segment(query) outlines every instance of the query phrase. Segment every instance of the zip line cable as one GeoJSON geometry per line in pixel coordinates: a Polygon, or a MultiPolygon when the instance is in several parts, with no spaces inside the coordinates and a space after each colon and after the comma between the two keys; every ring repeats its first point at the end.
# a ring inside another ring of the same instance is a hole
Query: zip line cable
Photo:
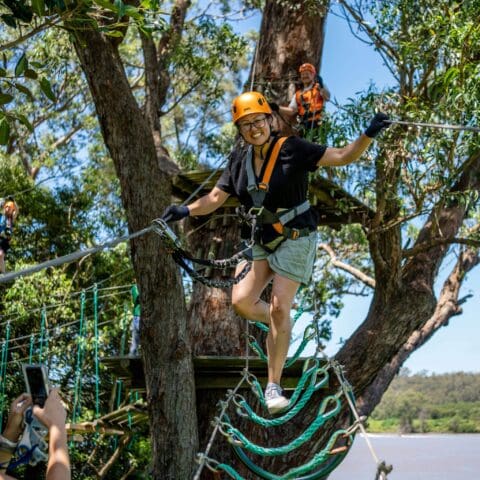
{"type": "Polygon", "coordinates": [[[47,261],[19,271],[7,273],[0,276],[0,284],[9,282],[17,278],[30,275],[50,267],[56,267],[66,263],[70,263],[77,260],[100,251],[111,248],[119,244],[153,231],[154,227],[155,226],[151,225],[150,226],[131,234],[122,236],[90,248],[83,250],[79,250],[70,254],[47,261]]]}
{"type": "Polygon", "coordinates": [[[408,121],[396,120],[385,120],[386,123],[403,125],[410,126],[416,126],[430,128],[461,130],[470,131],[478,133],[480,132],[480,127],[469,126],[465,125],[446,124],[432,123],[428,123],[408,121]]]}

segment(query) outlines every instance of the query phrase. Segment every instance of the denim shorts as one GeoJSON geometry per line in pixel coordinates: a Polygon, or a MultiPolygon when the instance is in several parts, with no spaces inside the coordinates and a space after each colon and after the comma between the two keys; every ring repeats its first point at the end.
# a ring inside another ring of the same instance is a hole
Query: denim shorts
{"type": "Polygon", "coordinates": [[[316,256],[317,232],[313,232],[309,235],[294,240],[288,239],[282,242],[273,253],[269,253],[260,245],[255,244],[252,249],[253,260],[267,260],[270,267],[275,273],[299,283],[308,284],[311,278],[316,256]]]}

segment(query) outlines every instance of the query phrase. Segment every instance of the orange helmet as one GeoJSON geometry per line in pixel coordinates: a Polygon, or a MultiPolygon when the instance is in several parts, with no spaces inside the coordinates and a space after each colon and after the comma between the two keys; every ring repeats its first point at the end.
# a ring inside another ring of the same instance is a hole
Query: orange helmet
{"type": "Polygon", "coordinates": [[[235,98],[232,103],[232,114],[233,122],[236,123],[245,116],[254,113],[259,113],[272,114],[271,108],[263,95],[258,92],[253,91],[249,92],[246,92],[235,98]]]}
{"type": "Polygon", "coordinates": [[[299,68],[299,73],[301,73],[305,71],[309,71],[315,75],[316,74],[316,70],[314,66],[312,64],[308,63],[303,63],[299,68]]]}

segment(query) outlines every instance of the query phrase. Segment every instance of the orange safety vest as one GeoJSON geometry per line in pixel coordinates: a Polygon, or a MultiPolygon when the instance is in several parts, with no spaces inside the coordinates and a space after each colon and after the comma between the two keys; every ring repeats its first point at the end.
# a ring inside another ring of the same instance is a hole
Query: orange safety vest
{"type": "Polygon", "coordinates": [[[320,85],[316,82],[311,89],[303,92],[300,89],[296,91],[296,99],[299,115],[303,121],[316,121],[320,120],[322,112],[324,101],[323,97],[320,91],[320,85]]]}

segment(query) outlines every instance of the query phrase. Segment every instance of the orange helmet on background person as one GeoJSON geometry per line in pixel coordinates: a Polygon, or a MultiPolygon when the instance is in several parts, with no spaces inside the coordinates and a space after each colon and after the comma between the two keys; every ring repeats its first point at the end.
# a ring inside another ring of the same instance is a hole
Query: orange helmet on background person
{"type": "Polygon", "coordinates": [[[315,75],[316,73],[316,69],[312,64],[308,63],[303,63],[299,68],[299,73],[301,73],[305,71],[309,71],[315,75]]]}
{"type": "Polygon", "coordinates": [[[263,113],[271,115],[272,111],[265,97],[259,92],[252,91],[250,92],[246,92],[240,95],[233,100],[231,110],[232,108],[232,118],[235,125],[239,120],[247,115],[254,113],[263,113]]]}

